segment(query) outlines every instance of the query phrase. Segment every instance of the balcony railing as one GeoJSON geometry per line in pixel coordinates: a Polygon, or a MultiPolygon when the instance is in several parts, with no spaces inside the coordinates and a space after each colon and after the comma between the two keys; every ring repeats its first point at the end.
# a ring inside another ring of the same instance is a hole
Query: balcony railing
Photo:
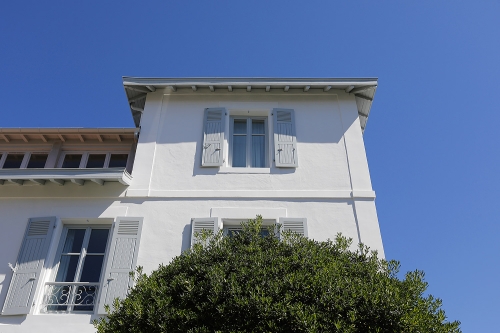
{"type": "Polygon", "coordinates": [[[51,312],[90,312],[94,311],[94,307],[97,303],[98,292],[99,288],[99,283],[78,282],[49,282],[45,284],[44,295],[42,305],[42,312],[48,313],[51,312]]]}
{"type": "Polygon", "coordinates": [[[69,182],[82,186],[87,182],[93,182],[102,185],[106,182],[117,182],[127,186],[131,184],[132,176],[123,168],[92,168],[88,169],[72,168],[42,168],[38,169],[35,168],[31,169],[0,169],[0,185],[7,184],[27,185],[29,184],[43,185],[50,181],[61,186],[69,182]]]}

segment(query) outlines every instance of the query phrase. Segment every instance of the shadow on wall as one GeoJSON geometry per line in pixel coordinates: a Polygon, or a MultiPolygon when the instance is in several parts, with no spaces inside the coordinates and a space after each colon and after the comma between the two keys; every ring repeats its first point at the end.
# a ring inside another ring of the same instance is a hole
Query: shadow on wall
{"type": "MultiPolygon", "coordinates": [[[[357,110],[346,108],[341,114],[336,100],[314,107],[310,107],[314,100],[291,105],[291,107],[296,106],[295,116],[296,120],[296,135],[298,143],[340,143],[346,130],[354,125],[359,127],[357,110]]],[[[160,145],[192,142],[196,144],[193,159],[193,176],[204,175],[214,175],[218,173],[218,168],[201,168],[201,162],[203,139],[203,126],[204,108],[214,106],[212,101],[200,100],[188,107],[181,112],[171,112],[178,109],[163,106],[160,126],[158,135],[142,142],[146,143],[154,139],[160,145]]],[[[295,169],[279,169],[271,167],[271,174],[286,174],[295,172],[295,169]]],[[[271,134],[270,140],[274,139],[271,134]]]]}
{"type": "MultiPolygon", "coordinates": [[[[352,126],[360,126],[357,122],[358,116],[357,112],[343,112],[341,116],[337,108],[333,110],[323,109],[310,110],[307,112],[296,112],[296,137],[298,145],[301,143],[333,143],[340,144],[345,132],[352,126]]],[[[196,142],[195,154],[193,158],[193,176],[202,175],[214,175],[218,173],[218,167],[208,168],[201,167],[203,144],[203,110],[202,109],[196,117],[200,119],[196,124],[196,137],[193,130],[190,140],[186,137],[189,133],[184,133],[184,139],[187,141],[196,142]]],[[[272,160],[270,174],[289,174],[295,172],[296,168],[275,168],[272,160]]],[[[181,140],[175,140],[174,136],[170,136],[160,143],[176,143],[181,140]]],[[[273,140],[272,134],[269,139],[271,141],[270,148],[272,150],[273,140]]],[[[298,154],[300,157],[300,150],[298,154]]]]}
{"type": "Polygon", "coordinates": [[[187,224],[184,228],[182,234],[182,238],[181,253],[189,249],[191,245],[191,224],[187,224]]]}
{"type": "MultiPolygon", "coordinates": [[[[26,320],[27,316],[25,315],[16,315],[14,316],[0,316],[0,325],[20,325],[26,320]]],[[[1,328],[0,330],[1,332],[1,328]]]]}

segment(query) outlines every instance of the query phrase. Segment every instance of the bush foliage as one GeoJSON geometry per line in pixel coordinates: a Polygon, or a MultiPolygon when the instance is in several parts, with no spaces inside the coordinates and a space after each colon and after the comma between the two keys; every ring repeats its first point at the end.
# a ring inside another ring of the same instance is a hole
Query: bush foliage
{"type": "Polygon", "coordinates": [[[403,280],[397,278],[399,263],[395,261],[384,261],[362,244],[354,251],[350,250],[351,241],[339,235],[335,241],[320,242],[287,233],[280,242],[273,233],[265,237],[261,237],[262,217],[258,217],[243,224],[243,231],[230,237],[204,234],[200,236],[204,241],[177,257],[168,265],[162,265],[148,276],[137,270],[136,283],[125,300],[115,302],[115,311],[94,323],[99,332],[340,332],[345,333],[366,332],[460,332],[459,322],[447,322],[440,300],[430,296],[423,296],[427,286],[422,271],[408,272],[403,280]]]}

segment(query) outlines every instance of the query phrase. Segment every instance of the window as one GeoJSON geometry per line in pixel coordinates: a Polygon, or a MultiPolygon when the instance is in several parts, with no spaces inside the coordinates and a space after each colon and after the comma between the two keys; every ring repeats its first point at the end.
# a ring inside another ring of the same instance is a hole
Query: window
{"type": "MultiPolygon", "coordinates": [[[[223,229],[223,233],[225,236],[232,237],[242,231],[242,226],[240,225],[224,225],[223,229]]],[[[263,225],[260,231],[260,233],[261,237],[265,237],[269,235],[271,230],[271,225],[263,225]]]]}
{"type": "Polygon", "coordinates": [[[7,169],[40,168],[44,168],[48,157],[48,152],[6,152],[4,153],[0,153],[0,168],[7,169]]]}
{"type": "Polygon", "coordinates": [[[124,153],[90,152],[82,152],[78,153],[68,152],[64,153],[59,164],[60,168],[125,168],[127,164],[128,158],[128,154],[124,153]]]}
{"type": "Polygon", "coordinates": [[[110,227],[82,227],[72,226],[64,229],[64,231],[59,248],[54,282],[46,282],[43,303],[43,312],[93,312],[97,300],[106,249],[108,242],[110,227]]]}
{"type": "Polygon", "coordinates": [[[3,163],[2,168],[5,169],[17,169],[21,168],[25,153],[6,153],[4,158],[3,156],[3,163]]]}
{"type": "Polygon", "coordinates": [[[230,149],[230,158],[232,167],[242,167],[263,168],[267,166],[267,133],[266,128],[267,122],[266,118],[256,118],[250,117],[248,118],[232,117],[231,122],[230,149]]]}
{"type": "Polygon", "coordinates": [[[29,159],[28,163],[26,167],[27,168],[44,168],[48,157],[48,153],[31,153],[29,159]]]}
{"type": "Polygon", "coordinates": [[[116,167],[125,168],[127,164],[128,158],[128,154],[111,154],[110,157],[109,161],[108,168],[116,167]]]}
{"type": "MultiPolygon", "coordinates": [[[[217,217],[209,217],[205,218],[192,218],[191,223],[191,246],[201,241],[197,236],[200,233],[204,230],[207,230],[216,233],[222,229],[224,234],[230,237],[242,230],[241,221],[246,221],[246,219],[226,218],[221,219],[217,217]]],[[[277,237],[281,238],[281,233],[285,231],[293,232],[303,236],[308,237],[307,226],[307,218],[280,217],[276,219],[264,219],[261,234],[262,236],[266,236],[271,232],[277,232],[277,237]],[[276,231],[270,230],[275,223],[280,226],[276,231]]]]}
{"type": "Polygon", "coordinates": [[[105,306],[109,305],[112,309],[114,298],[125,298],[133,282],[130,276],[136,265],[140,242],[143,218],[139,217],[118,217],[112,226],[103,224],[81,226],[70,224],[64,226],[60,239],[52,239],[57,219],[53,217],[30,218],[26,228],[25,236],[19,251],[17,261],[12,267],[12,276],[2,311],[2,315],[22,315],[32,313],[35,303],[41,305],[41,312],[50,313],[91,313],[106,314],[105,306]],[[58,248],[51,268],[49,281],[43,284],[41,280],[42,270],[49,254],[49,249],[52,242],[57,242],[58,248]],[[39,302],[33,299],[39,288],[43,288],[39,302]]]}
{"type": "Polygon", "coordinates": [[[232,173],[262,173],[264,168],[269,168],[272,162],[276,168],[298,168],[297,145],[297,139],[295,129],[295,113],[293,109],[274,108],[269,116],[268,111],[254,111],[252,115],[251,111],[232,111],[228,121],[228,111],[224,108],[217,108],[206,108],[204,115],[203,140],[201,162],[201,167],[222,167],[221,172],[225,173],[229,170],[223,170],[225,166],[229,166],[232,173]],[[268,121],[268,117],[272,116],[273,127],[272,146],[270,137],[268,121]],[[254,168],[257,170],[245,170],[232,168],[254,168]],[[230,130],[226,130],[226,121],[230,130]],[[229,147],[229,152],[225,152],[226,147],[229,147]],[[270,152],[270,145],[273,149],[270,152]]]}

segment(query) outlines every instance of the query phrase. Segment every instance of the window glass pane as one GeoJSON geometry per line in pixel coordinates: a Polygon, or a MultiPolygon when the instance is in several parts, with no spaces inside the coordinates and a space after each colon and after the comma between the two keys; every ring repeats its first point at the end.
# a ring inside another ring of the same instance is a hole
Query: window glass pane
{"type": "Polygon", "coordinates": [[[105,255],[87,255],[84,262],[83,267],[82,273],[80,278],[80,282],[99,282],[104,256],[105,255]]]}
{"type": "Polygon", "coordinates": [[[252,134],[265,134],[265,130],[264,121],[262,120],[252,120],[252,134]]]}
{"type": "Polygon", "coordinates": [[[82,158],[82,154],[66,154],[62,165],[62,168],[79,168],[81,159],[82,158]]]}
{"type": "Polygon", "coordinates": [[[75,275],[79,260],[79,255],[62,255],[61,258],[55,282],[74,282],[75,275]]]}
{"type": "Polygon", "coordinates": [[[62,253],[80,253],[81,251],[84,235],[85,237],[85,229],[69,229],[66,238],[62,253]]]}
{"type": "Polygon", "coordinates": [[[121,167],[125,168],[127,164],[128,154],[111,154],[111,155],[108,167],[110,168],[115,167],[121,167]]]}
{"type": "Polygon", "coordinates": [[[264,228],[261,229],[260,232],[261,237],[265,237],[269,235],[270,234],[269,229],[264,227],[264,228]]]}
{"type": "Polygon", "coordinates": [[[106,154],[89,154],[88,159],[86,164],[86,168],[103,168],[104,166],[105,161],[106,157],[106,154]]]}
{"type": "Polygon", "coordinates": [[[87,253],[103,253],[105,252],[109,231],[108,229],[92,229],[87,250],[87,253]]]}
{"type": "Polygon", "coordinates": [[[252,156],[251,155],[252,162],[252,167],[255,167],[260,168],[265,167],[265,136],[257,135],[253,135],[252,138],[252,152],[251,150],[252,156]]]}
{"type": "MultiPolygon", "coordinates": [[[[229,227],[224,227],[225,233],[227,236],[232,237],[233,237],[242,231],[242,227],[240,226],[231,226],[229,227]]],[[[270,234],[269,230],[269,226],[263,226],[260,231],[259,233],[261,237],[265,237],[269,235],[270,234]]]]}
{"type": "Polygon", "coordinates": [[[49,154],[31,154],[27,167],[28,168],[44,168],[48,155],[49,154]]]}
{"type": "Polygon", "coordinates": [[[4,163],[3,167],[4,169],[15,168],[20,168],[22,161],[24,157],[24,154],[8,154],[4,163]]]}
{"type": "Polygon", "coordinates": [[[235,167],[246,167],[246,136],[240,136],[242,135],[238,136],[233,136],[233,143],[232,162],[232,166],[235,167]]]}
{"type": "Polygon", "coordinates": [[[228,228],[224,228],[228,237],[233,237],[235,236],[242,231],[242,228],[240,227],[226,227],[228,228]]]}
{"type": "Polygon", "coordinates": [[[234,126],[233,130],[234,134],[246,134],[246,119],[235,119],[234,122],[234,126]]]}

